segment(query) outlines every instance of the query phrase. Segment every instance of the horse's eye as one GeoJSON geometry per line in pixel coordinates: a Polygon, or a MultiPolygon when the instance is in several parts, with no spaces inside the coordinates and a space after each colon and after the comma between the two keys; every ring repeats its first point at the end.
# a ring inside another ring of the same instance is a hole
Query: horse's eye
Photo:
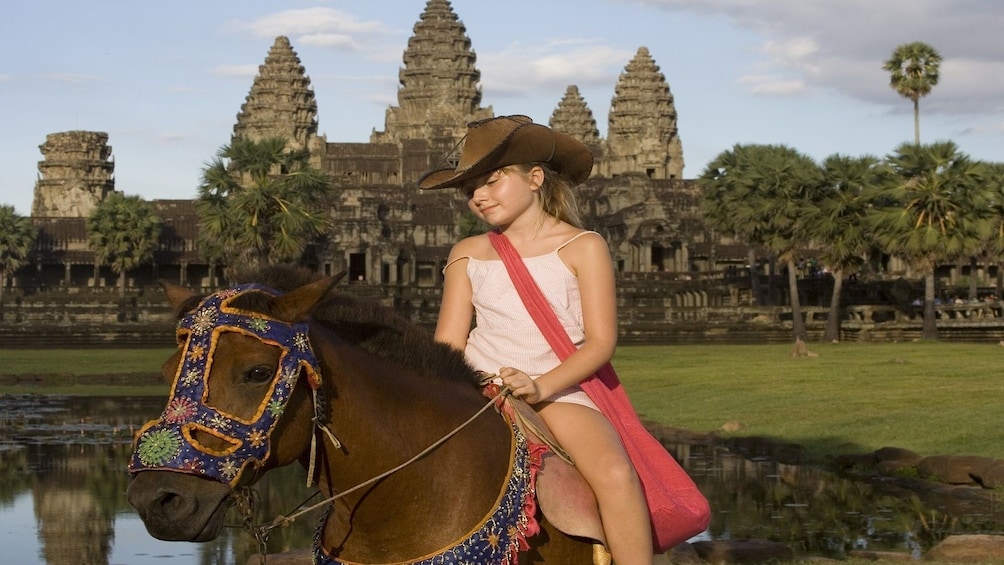
{"type": "Polygon", "coordinates": [[[275,368],[267,365],[258,365],[249,369],[245,375],[245,382],[253,384],[261,384],[270,382],[275,373],[275,368]]]}

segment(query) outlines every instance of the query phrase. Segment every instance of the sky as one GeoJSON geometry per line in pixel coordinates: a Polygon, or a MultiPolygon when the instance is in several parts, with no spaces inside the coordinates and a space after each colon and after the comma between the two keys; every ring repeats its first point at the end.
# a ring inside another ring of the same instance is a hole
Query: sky
{"type": "MultiPolygon", "coordinates": [[[[832,154],[885,156],[913,138],[913,103],[894,92],[882,65],[898,45],[919,40],[937,49],[942,57],[940,82],[920,103],[921,142],[952,140],[971,158],[1004,163],[1004,2],[995,0],[508,0],[451,0],[452,8],[466,28],[481,72],[482,104],[499,115],[520,113],[546,124],[569,84],[577,85],[605,137],[608,111],[619,75],[641,47],[646,47],[664,75],[674,97],[685,161],[684,178],[696,178],[718,154],[740,143],[785,144],[819,161],[832,154]]],[[[330,142],[367,142],[372,130],[383,131],[386,108],[395,105],[403,52],[427,0],[181,0],[149,2],[132,0],[9,0],[0,23],[5,53],[0,62],[0,204],[14,205],[17,214],[30,215],[41,145],[50,133],[79,130],[108,132],[115,163],[116,190],[150,200],[195,198],[203,167],[230,138],[236,117],[276,36],[287,35],[306,70],[317,99],[319,131],[330,142]]]]}

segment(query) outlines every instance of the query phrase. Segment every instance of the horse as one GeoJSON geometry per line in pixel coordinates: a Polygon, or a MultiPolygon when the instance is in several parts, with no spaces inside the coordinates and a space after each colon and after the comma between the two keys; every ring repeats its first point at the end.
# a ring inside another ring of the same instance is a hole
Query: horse
{"type": "Polygon", "coordinates": [[[160,418],[149,422],[138,432],[130,464],[127,497],[151,535],[162,540],[202,542],[217,538],[224,526],[224,516],[239,496],[271,469],[299,462],[329,502],[325,503],[312,550],[314,563],[419,563],[580,564],[606,561],[598,540],[562,532],[542,514],[534,498],[534,477],[547,450],[525,438],[518,425],[500,415],[499,401],[489,398],[462,353],[435,341],[429,331],[385,306],[353,299],[333,290],[341,275],[325,278],[303,269],[271,266],[246,277],[247,282],[204,296],[170,283],[161,283],[178,317],[178,348],[160,368],[165,381],[172,383],[172,396],[160,418]]]}

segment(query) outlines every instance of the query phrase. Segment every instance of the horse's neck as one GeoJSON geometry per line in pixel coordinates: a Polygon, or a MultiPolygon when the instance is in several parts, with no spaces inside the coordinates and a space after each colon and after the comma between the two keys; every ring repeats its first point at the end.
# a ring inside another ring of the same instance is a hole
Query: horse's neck
{"type": "MultiPolygon", "coordinates": [[[[325,533],[326,544],[341,547],[356,562],[371,559],[409,558],[416,547],[433,550],[465,533],[488,512],[505,482],[511,445],[511,432],[494,410],[490,408],[442,444],[386,478],[349,495],[336,503],[325,533]],[[392,555],[382,553],[396,547],[403,553],[392,555]],[[415,527],[434,523],[435,527],[415,527]],[[410,532],[419,532],[410,540],[410,532]]],[[[330,449],[323,459],[322,489],[340,493],[397,467],[462,426],[488,402],[472,385],[416,376],[406,368],[394,367],[357,349],[348,347],[326,351],[325,362],[335,361],[328,372],[333,373],[330,405],[333,431],[344,446],[341,450],[330,449]]]]}

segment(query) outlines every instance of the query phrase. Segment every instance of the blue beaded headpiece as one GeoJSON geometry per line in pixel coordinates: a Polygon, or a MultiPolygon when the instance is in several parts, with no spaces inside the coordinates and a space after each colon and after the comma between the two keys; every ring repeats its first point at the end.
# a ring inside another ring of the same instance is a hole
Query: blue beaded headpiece
{"type": "Polygon", "coordinates": [[[147,423],[137,435],[135,449],[129,465],[130,474],[146,470],[168,470],[204,476],[234,486],[249,463],[262,465],[270,453],[270,435],[283,411],[302,371],[306,372],[309,384],[316,391],[320,384],[320,368],[308,339],[308,326],[306,322],[290,324],[260,313],[240,310],[229,306],[235,298],[249,292],[262,292],[276,297],[282,293],[256,284],[248,284],[220,291],[207,297],[178,323],[177,332],[179,344],[183,344],[183,356],[172,387],[171,399],[160,418],[147,423]],[[269,393],[256,409],[253,420],[245,420],[207,405],[208,380],[218,339],[228,331],[254,337],[267,344],[279,347],[282,351],[269,393]],[[210,448],[195,440],[194,431],[222,439],[229,446],[222,450],[210,448]]]}

